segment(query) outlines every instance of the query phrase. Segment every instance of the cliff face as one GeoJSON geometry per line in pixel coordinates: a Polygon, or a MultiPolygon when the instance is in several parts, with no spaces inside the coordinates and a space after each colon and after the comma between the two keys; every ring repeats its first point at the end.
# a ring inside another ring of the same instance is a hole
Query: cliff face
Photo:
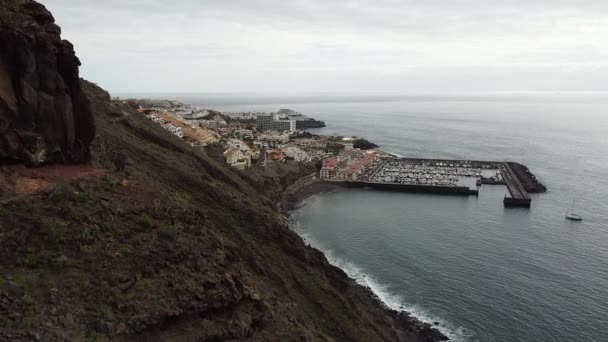
{"type": "Polygon", "coordinates": [[[89,147],[95,136],[94,119],[87,99],[80,86],[78,69],[80,62],[76,56],[72,45],[60,37],[60,28],[54,23],[54,19],[50,12],[42,5],[30,0],[0,0],[0,161],[22,162],[29,165],[57,162],[73,163],[89,161],[89,147]]]}

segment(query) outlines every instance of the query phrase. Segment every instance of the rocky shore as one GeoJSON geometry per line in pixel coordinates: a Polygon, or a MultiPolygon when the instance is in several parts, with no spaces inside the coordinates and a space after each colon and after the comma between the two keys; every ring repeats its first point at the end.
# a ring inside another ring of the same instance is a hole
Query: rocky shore
{"type": "Polygon", "coordinates": [[[343,188],[338,185],[324,182],[317,180],[307,182],[294,188],[289,188],[284,191],[279,204],[280,205],[280,209],[283,214],[287,214],[296,208],[298,204],[299,204],[306,199],[316,194],[337,191],[341,188],[343,188]]]}
{"type": "Polygon", "coordinates": [[[354,148],[358,148],[362,150],[366,150],[373,149],[378,147],[380,146],[363,138],[360,138],[353,141],[353,146],[354,148]]]}
{"type": "MultiPolygon", "coordinates": [[[[338,191],[345,188],[339,185],[320,181],[319,179],[312,179],[308,176],[300,179],[286,190],[283,195],[280,202],[280,210],[285,215],[289,215],[290,211],[296,209],[299,204],[308,198],[317,194],[328,193],[338,191]]],[[[409,313],[404,311],[396,311],[387,307],[370,288],[357,284],[355,280],[348,278],[358,289],[363,297],[369,297],[370,305],[378,305],[398,316],[405,326],[413,326],[415,331],[423,336],[423,341],[436,341],[449,340],[446,336],[441,334],[432,324],[420,321],[409,313]]]]}

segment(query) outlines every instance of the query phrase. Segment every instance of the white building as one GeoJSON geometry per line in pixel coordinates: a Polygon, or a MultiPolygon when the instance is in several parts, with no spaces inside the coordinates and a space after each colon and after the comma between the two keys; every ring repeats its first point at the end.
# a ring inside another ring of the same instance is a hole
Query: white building
{"type": "Polygon", "coordinates": [[[280,120],[274,120],[272,124],[273,130],[280,131],[288,131],[292,133],[296,132],[296,120],[282,119],[280,120]]]}
{"type": "Polygon", "coordinates": [[[246,137],[250,137],[249,138],[253,137],[253,131],[249,129],[241,129],[236,132],[239,136],[241,139],[246,137]]]}
{"type": "Polygon", "coordinates": [[[273,125],[274,117],[270,114],[264,113],[260,113],[256,115],[256,127],[258,131],[266,131],[271,130],[273,129],[273,125]]]}
{"type": "Polygon", "coordinates": [[[251,155],[238,148],[234,147],[229,147],[224,153],[226,163],[235,168],[242,170],[251,166],[251,155]]]}
{"type": "Polygon", "coordinates": [[[307,162],[311,161],[311,157],[303,150],[297,147],[291,146],[288,147],[283,149],[283,151],[287,157],[293,158],[295,161],[300,162],[307,162]]]}
{"type": "Polygon", "coordinates": [[[289,142],[289,134],[287,133],[280,134],[276,133],[269,133],[265,134],[259,134],[257,137],[258,140],[261,141],[277,143],[281,143],[285,144],[285,143],[289,142]]]}
{"type": "Polygon", "coordinates": [[[287,117],[283,118],[278,114],[273,114],[259,113],[256,117],[256,127],[258,131],[268,131],[272,130],[277,131],[283,131],[296,132],[297,128],[296,125],[296,121],[288,118],[287,117]]]}
{"type": "Polygon", "coordinates": [[[178,127],[172,124],[165,124],[167,125],[163,125],[163,127],[172,133],[180,138],[182,138],[184,135],[181,127],[178,127]]]}

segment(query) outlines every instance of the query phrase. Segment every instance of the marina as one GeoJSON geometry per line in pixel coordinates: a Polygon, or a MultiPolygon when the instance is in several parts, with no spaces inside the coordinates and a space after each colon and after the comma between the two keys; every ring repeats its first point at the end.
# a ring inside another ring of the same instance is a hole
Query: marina
{"type": "Polygon", "coordinates": [[[369,187],[386,190],[413,192],[420,192],[471,195],[478,196],[481,185],[505,185],[510,195],[505,195],[503,201],[504,207],[530,207],[531,199],[522,182],[510,166],[511,162],[509,162],[434,159],[394,158],[382,158],[377,160],[354,179],[325,179],[326,182],[338,183],[347,187],[369,187]]]}

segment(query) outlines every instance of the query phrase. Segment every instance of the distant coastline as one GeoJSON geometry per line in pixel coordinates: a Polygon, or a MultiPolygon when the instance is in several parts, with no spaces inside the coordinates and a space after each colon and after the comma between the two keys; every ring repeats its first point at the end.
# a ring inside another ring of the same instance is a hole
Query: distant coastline
{"type": "Polygon", "coordinates": [[[432,101],[436,102],[449,101],[467,102],[472,101],[502,101],[506,99],[515,99],[523,101],[535,101],[548,98],[555,102],[576,100],[585,101],[590,97],[600,97],[608,101],[608,91],[517,91],[489,92],[479,91],[473,92],[408,93],[404,94],[398,93],[333,93],[285,94],[235,93],[167,93],[151,92],[133,93],[125,92],[113,93],[121,98],[135,98],[172,99],[198,106],[217,107],[238,107],[245,108],[251,105],[266,105],[274,107],[287,104],[332,103],[374,103],[408,101],[421,102],[432,101]]]}

